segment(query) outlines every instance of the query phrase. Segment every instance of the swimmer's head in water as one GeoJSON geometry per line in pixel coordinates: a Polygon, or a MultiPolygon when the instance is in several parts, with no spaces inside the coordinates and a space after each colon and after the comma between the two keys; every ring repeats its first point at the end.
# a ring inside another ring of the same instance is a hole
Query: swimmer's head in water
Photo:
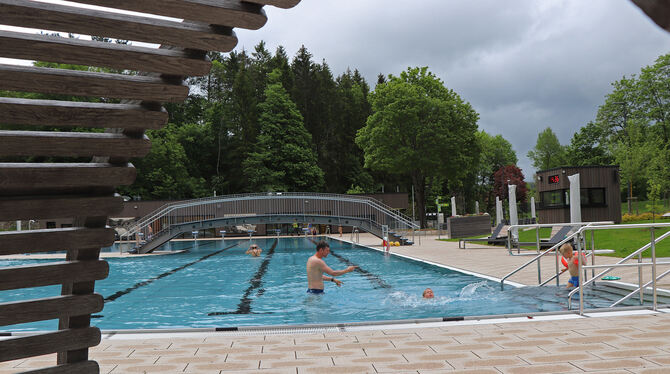
{"type": "Polygon", "coordinates": [[[423,298],[431,299],[434,298],[434,294],[432,289],[430,288],[428,288],[423,291],[423,298]]]}

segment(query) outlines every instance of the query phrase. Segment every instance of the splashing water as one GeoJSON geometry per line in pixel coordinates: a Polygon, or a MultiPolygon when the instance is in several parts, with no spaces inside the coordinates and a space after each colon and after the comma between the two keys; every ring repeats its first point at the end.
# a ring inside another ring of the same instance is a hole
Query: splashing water
{"type": "Polygon", "coordinates": [[[446,305],[454,301],[453,298],[437,296],[431,299],[425,299],[420,295],[411,294],[401,291],[396,291],[389,294],[384,301],[384,304],[413,308],[424,308],[427,306],[437,306],[446,305]]]}
{"type": "Polygon", "coordinates": [[[459,298],[465,298],[472,297],[478,289],[483,288],[487,290],[492,290],[491,286],[487,285],[487,281],[482,281],[478,282],[469,284],[464,287],[463,288],[460,293],[459,298]]]}

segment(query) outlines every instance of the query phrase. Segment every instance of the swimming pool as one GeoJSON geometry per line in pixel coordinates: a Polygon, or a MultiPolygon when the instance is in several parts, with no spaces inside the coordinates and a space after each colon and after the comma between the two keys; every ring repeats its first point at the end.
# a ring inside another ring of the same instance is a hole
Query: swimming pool
{"type": "MultiPolygon", "coordinates": [[[[250,244],[250,239],[239,240],[187,241],[170,243],[173,250],[184,249],[188,252],[162,256],[119,258],[108,259],[111,273],[108,278],[96,283],[96,289],[106,300],[104,310],[92,319],[92,324],[104,330],[228,327],[364,322],[391,320],[506,314],[566,310],[567,292],[563,287],[509,287],[500,292],[499,283],[436,266],[395,256],[389,256],[374,250],[330,239],[331,252],[326,261],[332,269],[342,269],[349,265],[359,265],[357,271],[338,277],[344,282],[341,288],[327,281],[325,295],[306,294],[305,262],[315,252],[315,244],[309,238],[295,237],[278,239],[252,239],[264,250],[260,258],[243,254],[250,244]],[[421,293],[427,287],[431,287],[437,296],[431,300],[422,300],[421,293]]],[[[59,295],[60,286],[0,292],[0,302],[59,295]]],[[[57,329],[57,320],[10,326],[5,331],[57,329]]],[[[608,301],[589,295],[585,300],[587,308],[606,306],[608,301]]],[[[19,265],[43,260],[0,260],[0,266],[19,265]]]]}

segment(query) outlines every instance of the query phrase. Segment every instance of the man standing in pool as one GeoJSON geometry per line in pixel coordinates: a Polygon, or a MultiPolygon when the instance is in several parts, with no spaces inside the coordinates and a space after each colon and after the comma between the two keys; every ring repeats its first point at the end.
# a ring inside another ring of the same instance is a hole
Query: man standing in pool
{"type": "Polygon", "coordinates": [[[330,246],[324,241],[320,241],[316,247],[316,253],[308,259],[306,267],[308,282],[308,293],[320,294],[324,292],[324,281],[330,281],[335,283],[339,287],[343,283],[335,278],[335,276],[339,276],[355,270],[356,266],[350,266],[343,270],[333,270],[326,264],[323,258],[327,257],[330,252],[330,246]],[[326,277],[323,273],[330,275],[332,277],[326,277]]]}

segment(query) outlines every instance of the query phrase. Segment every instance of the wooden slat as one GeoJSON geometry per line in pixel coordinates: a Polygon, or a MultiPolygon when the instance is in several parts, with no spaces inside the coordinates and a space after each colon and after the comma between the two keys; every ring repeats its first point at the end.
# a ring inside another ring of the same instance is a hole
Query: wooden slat
{"type": "Polygon", "coordinates": [[[168,122],[168,112],[162,107],[158,110],[151,110],[140,105],[126,104],[114,104],[44,100],[36,100],[0,97],[0,122],[9,124],[45,126],[57,126],[99,128],[126,128],[157,129],[163,127],[168,122]]]}
{"type": "Polygon", "coordinates": [[[7,255],[29,253],[36,253],[48,251],[56,251],[96,247],[104,247],[112,245],[115,237],[113,228],[92,228],[76,227],[74,228],[48,229],[24,231],[12,231],[0,232],[0,255],[7,255]]]}
{"type": "Polygon", "coordinates": [[[28,220],[29,219],[44,219],[67,218],[90,215],[91,216],[108,216],[120,213],[123,208],[122,204],[123,200],[120,196],[35,196],[31,197],[12,198],[10,197],[0,197],[0,221],[28,220]]]}
{"type": "Polygon", "coordinates": [[[19,191],[29,194],[33,191],[48,191],[56,189],[62,190],[71,189],[128,185],[134,182],[136,175],[136,170],[130,163],[125,166],[116,166],[106,163],[64,163],[60,164],[48,163],[0,163],[0,194],[4,191],[12,192],[19,191]]]}
{"type": "Polygon", "coordinates": [[[81,71],[25,66],[0,65],[0,89],[14,91],[35,92],[81,96],[88,96],[164,102],[181,102],[188,96],[188,87],[180,82],[175,84],[159,77],[137,76],[81,71]]]}
{"type": "Polygon", "coordinates": [[[301,0],[245,0],[243,1],[247,2],[264,5],[269,5],[274,6],[279,8],[288,9],[293,7],[297,5],[300,1],[301,0]]]}
{"type": "Polygon", "coordinates": [[[0,131],[0,144],[4,144],[0,149],[0,156],[55,156],[72,157],[95,156],[126,157],[130,158],[137,157],[142,157],[149,153],[151,145],[149,137],[135,138],[129,137],[122,134],[100,133],[56,132],[28,131],[0,131]]]}
{"type": "Polygon", "coordinates": [[[109,266],[107,262],[103,260],[95,261],[80,261],[58,262],[36,265],[26,265],[0,268],[0,290],[7,290],[32,287],[39,287],[74,282],[92,281],[104,279],[108,276],[109,266]]]}
{"type": "Polygon", "coordinates": [[[98,345],[101,339],[101,334],[99,329],[95,327],[89,327],[80,329],[71,329],[55,332],[24,337],[12,338],[0,341],[0,361],[7,361],[34,356],[49,354],[64,350],[90,347],[98,345]]]}
{"type": "Polygon", "coordinates": [[[665,0],[632,0],[632,2],[645,12],[651,19],[661,27],[667,31],[670,31],[670,4],[665,0]]]}
{"type": "Polygon", "coordinates": [[[101,67],[106,67],[124,70],[128,69],[146,72],[154,72],[171,75],[198,76],[207,74],[211,67],[211,63],[203,53],[187,52],[182,50],[139,47],[128,45],[93,41],[46,35],[19,33],[0,30],[0,49],[3,57],[101,67]]]}
{"type": "Polygon", "coordinates": [[[94,10],[61,5],[21,0],[0,0],[0,24],[23,27],[42,29],[60,32],[69,32],[135,41],[139,41],[181,47],[190,49],[211,50],[226,52],[232,50],[237,43],[237,39],[233,31],[227,27],[211,26],[187,22],[181,22],[94,10]]]}
{"type": "Polygon", "coordinates": [[[102,296],[98,294],[89,294],[87,295],[79,295],[59,296],[34,300],[15,302],[0,303],[0,326],[6,326],[16,324],[55,319],[64,316],[77,316],[100,312],[103,309],[104,301],[102,296]]]}
{"type": "Polygon", "coordinates": [[[95,361],[90,360],[71,364],[60,365],[43,369],[39,369],[23,372],[23,374],[100,374],[100,369],[98,363],[95,361]]]}
{"type": "Polygon", "coordinates": [[[142,1],[132,0],[78,0],[76,2],[113,8],[167,16],[205,23],[256,30],[262,27],[267,21],[267,17],[261,7],[257,4],[246,3],[238,0],[146,0],[142,1]]]}

